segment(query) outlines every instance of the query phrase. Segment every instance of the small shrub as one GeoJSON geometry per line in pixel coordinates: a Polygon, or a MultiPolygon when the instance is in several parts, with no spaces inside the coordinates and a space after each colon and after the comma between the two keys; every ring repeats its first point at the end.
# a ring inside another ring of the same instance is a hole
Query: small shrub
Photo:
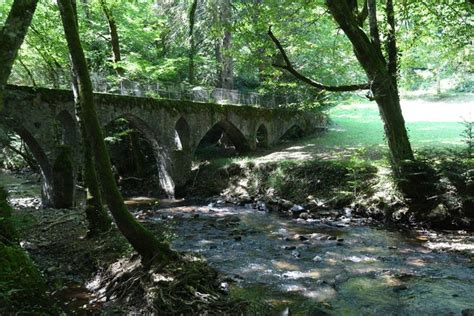
{"type": "Polygon", "coordinates": [[[474,121],[471,121],[465,120],[461,123],[463,124],[464,128],[460,136],[463,138],[463,141],[466,145],[466,153],[468,158],[473,158],[474,156],[474,121]]]}

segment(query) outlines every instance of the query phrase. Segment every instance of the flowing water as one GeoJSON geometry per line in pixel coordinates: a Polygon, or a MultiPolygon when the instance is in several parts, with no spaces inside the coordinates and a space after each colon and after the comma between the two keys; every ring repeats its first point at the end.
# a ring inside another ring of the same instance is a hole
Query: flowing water
{"type": "Polygon", "coordinates": [[[210,264],[236,281],[244,289],[236,290],[237,295],[253,300],[253,311],[272,314],[290,309],[293,315],[351,314],[358,315],[461,315],[462,310],[474,308],[474,266],[471,258],[474,251],[474,236],[463,234],[442,241],[444,237],[434,233],[416,234],[407,234],[366,225],[348,215],[338,221],[315,221],[293,220],[248,208],[222,205],[214,206],[205,207],[193,206],[166,208],[152,213],[148,220],[165,223],[175,236],[172,244],[175,249],[200,253],[210,264]],[[464,254],[443,251],[448,247],[463,250],[464,254]],[[270,312],[268,305],[274,307],[270,312]]]}
{"type": "MultiPolygon", "coordinates": [[[[214,267],[230,278],[223,281],[223,286],[230,284],[232,294],[250,300],[253,313],[275,315],[290,311],[294,315],[322,315],[326,314],[345,315],[460,315],[463,310],[474,309],[474,235],[460,232],[444,233],[423,232],[413,233],[393,231],[366,224],[364,220],[352,218],[350,212],[337,220],[294,220],[249,208],[226,205],[192,206],[171,206],[156,210],[150,210],[150,206],[140,207],[141,202],[148,204],[154,200],[133,198],[128,204],[134,211],[135,216],[142,220],[163,223],[172,236],[172,245],[176,250],[198,252],[214,267]]],[[[39,207],[37,179],[2,174],[0,183],[9,188],[12,204],[18,207],[39,207]]]]}

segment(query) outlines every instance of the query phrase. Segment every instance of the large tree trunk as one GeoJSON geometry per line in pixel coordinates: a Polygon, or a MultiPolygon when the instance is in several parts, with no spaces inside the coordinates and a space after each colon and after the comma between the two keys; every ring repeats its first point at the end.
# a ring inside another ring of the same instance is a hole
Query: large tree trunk
{"type": "Polygon", "coordinates": [[[3,93],[12,69],[13,65],[19,49],[23,42],[30,24],[37,5],[38,0],[15,0],[13,3],[6,21],[3,27],[0,31],[0,112],[3,107],[3,93]]]}
{"type": "MultiPolygon", "coordinates": [[[[394,33],[389,32],[389,40],[387,45],[389,49],[389,62],[387,63],[383,57],[378,39],[375,16],[375,12],[369,13],[371,25],[370,27],[371,35],[374,40],[372,43],[358,24],[359,22],[350,7],[346,1],[328,0],[326,2],[329,9],[334,18],[351,42],[356,56],[359,62],[365,71],[371,84],[373,96],[378,105],[383,122],[392,161],[396,171],[398,171],[401,164],[404,160],[413,160],[414,157],[405,126],[405,122],[401,110],[396,77],[396,49],[394,33]]],[[[393,20],[388,19],[389,24],[393,32],[394,25],[390,25],[393,20]]],[[[375,5],[375,1],[369,1],[369,4],[375,5]]],[[[369,6],[369,11],[373,8],[374,7],[369,6]]],[[[387,6],[391,5],[389,0],[387,6]]]]}
{"type": "Polygon", "coordinates": [[[111,171],[111,164],[95,108],[93,98],[92,85],[85,57],[80,40],[72,5],[70,0],[58,0],[59,7],[63,24],[66,39],[74,68],[77,73],[78,84],[79,88],[79,95],[81,99],[83,123],[90,141],[96,165],[98,176],[100,180],[104,197],[119,229],[137,252],[141,255],[144,262],[149,262],[154,259],[167,262],[174,258],[178,255],[170,249],[168,244],[159,241],[151,232],[146,229],[139,223],[135,219],[126,208],[121,194],[118,189],[111,171]]]}

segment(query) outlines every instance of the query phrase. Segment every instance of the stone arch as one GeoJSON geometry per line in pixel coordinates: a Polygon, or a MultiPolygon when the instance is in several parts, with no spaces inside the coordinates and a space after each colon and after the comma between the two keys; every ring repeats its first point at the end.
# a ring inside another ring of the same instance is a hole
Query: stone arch
{"type": "Polygon", "coordinates": [[[41,172],[45,178],[50,178],[52,175],[52,167],[45,152],[39,143],[35,138],[28,130],[21,126],[17,126],[15,127],[11,126],[12,130],[20,136],[26,144],[31,152],[36,161],[37,161],[40,168],[41,172]]]}
{"type": "Polygon", "coordinates": [[[129,122],[131,126],[140,132],[145,138],[152,148],[154,157],[157,165],[158,177],[160,185],[168,197],[173,198],[174,196],[175,184],[172,175],[172,157],[170,148],[166,147],[166,142],[157,129],[153,129],[146,121],[132,113],[122,113],[111,120],[106,124],[109,124],[117,119],[124,118],[129,122]]]}
{"type": "Polygon", "coordinates": [[[265,148],[269,146],[269,137],[268,130],[265,124],[263,123],[258,126],[256,133],[256,146],[258,147],[265,148]]]}
{"type": "Polygon", "coordinates": [[[44,150],[34,136],[25,128],[21,126],[9,126],[12,130],[20,136],[28,147],[39,166],[42,178],[42,203],[44,207],[54,206],[55,202],[54,203],[55,195],[54,197],[53,176],[53,169],[51,164],[44,150]]]}
{"type": "Polygon", "coordinates": [[[304,136],[305,134],[305,130],[297,123],[290,125],[290,127],[286,129],[280,137],[279,136],[280,141],[285,140],[292,140],[297,139],[304,136]]]}
{"type": "Polygon", "coordinates": [[[129,113],[125,113],[117,117],[111,121],[111,122],[121,118],[125,118],[132,126],[134,128],[143,134],[150,143],[154,142],[159,140],[160,135],[157,135],[157,131],[156,131],[149,126],[149,124],[139,117],[133,114],[129,113]]]}
{"type": "Polygon", "coordinates": [[[191,131],[189,125],[186,120],[182,115],[177,121],[175,125],[174,137],[177,150],[189,151],[190,149],[191,143],[190,145],[191,139],[191,131]]]}
{"type": "Polygon", "coordinates": [[[234,146],[239,153],[244,153],[248,152],[252,149],[248,140],[243,134],[234,124],[227,120],[221,120],[212,126],[204,135],[200,140],[199,145],[203,141],[210,132],[222,131],[221,135],[216,134],[216,136],[222,136],[222,132],[227,136],[234,146]]]}

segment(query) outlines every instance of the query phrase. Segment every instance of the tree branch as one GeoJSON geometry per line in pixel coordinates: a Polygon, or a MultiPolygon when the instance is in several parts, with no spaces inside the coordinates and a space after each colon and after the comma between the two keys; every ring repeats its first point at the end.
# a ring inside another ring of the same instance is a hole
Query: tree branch
{"type": "Polygon", "coordinates": [[[368,2],[369,1],[365,0],[363,5],[362,9],[357,18],[358,20],[359,26],[362,27],[364,23],[368,16],[368,2]]]}
{"type": "Polygon", "coordinates": [[[381,49],[380,38],[377,19],[376,14],[376,0],[368,0],[367,3],[368,12],[369,20],[369,28],[370,32],[371,40],[376,49],[381,52],[381,49]]]}
{"type": "Polygon", "coordinates": [[[268,34],[280,52],[284,60],[285,65],[273,64],[273,66],[279,68],[287,70],[290,73],[296,78],[318,89],[323,90],[335,92],[355,91],[359,90],[370,89],[370,85],[368,83],[364,84],[345,85],[337,86],[328,86],[321,83],[315,81],[305,76],[296,70],[293,66],[280,42],[275,36],[272,31],[270,26],[268,30],[268,34]]]}
{"type": "Polygon", "coordinates": [[[396,34],[395,27],[395,20],[393,4],[393,0],[387,0],[385,10],[386,8],[387,30],[387,37],[386,46],[388,58],[388,63],[387,67],[390,74],[395,78],[397,75],[398,68],[397,51],[396,39],[395,32],[396,34]]]}

